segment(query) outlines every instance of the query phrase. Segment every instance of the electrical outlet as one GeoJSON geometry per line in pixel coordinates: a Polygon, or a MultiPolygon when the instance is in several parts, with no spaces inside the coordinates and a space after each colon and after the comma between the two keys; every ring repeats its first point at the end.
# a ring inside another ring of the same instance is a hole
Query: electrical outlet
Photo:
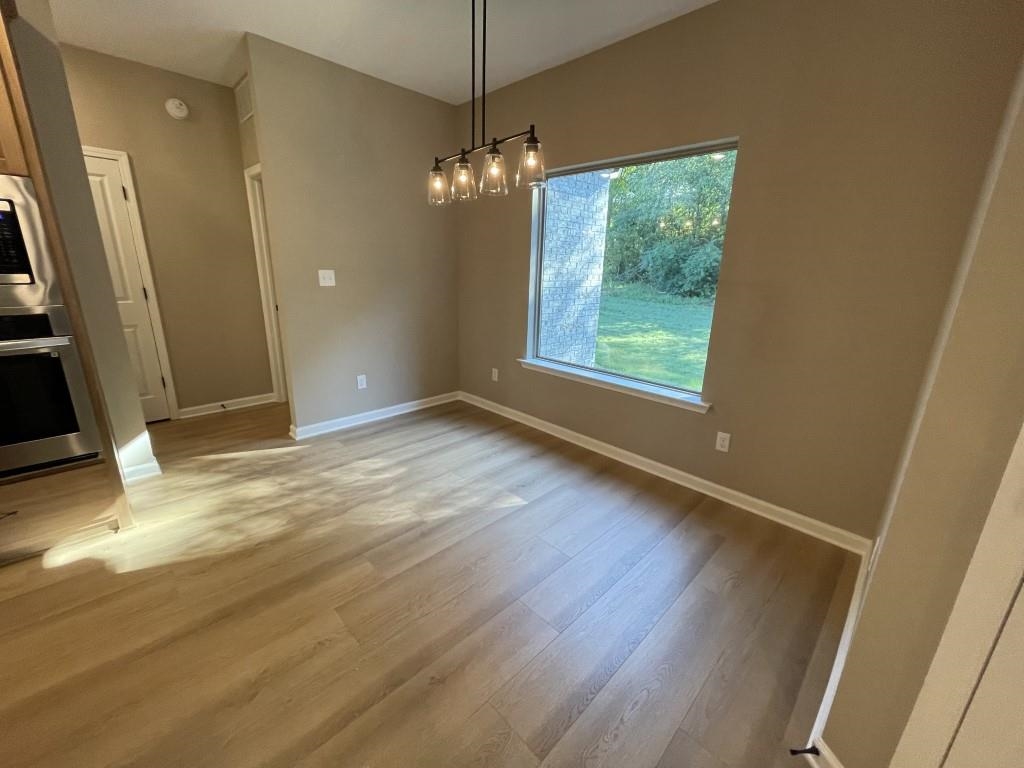
{"type": "Polygon", "coordinates": [[[731,439],[731,433],[718,432],[715,446],[717,451],[724,452],[729,452],[731,439]]]}
{"type": "Polygon", "coordinates": [[[331,269],[322,269],[318,271],[318,284],[322,287],[332,287],[336,286],[336,279],[335,270],[331,269]]]}
{"type": "Polygon", "coordinates": [[[365,374],[361,374],[356,377],[357,390],[362,390],[367,388],[367,378],[365,374]]]}
{"type": "Polygon", "coordinates": [[[491,378],[492,382],[499,382],[499,370],[496,368],[491,368],[491,378]]]}

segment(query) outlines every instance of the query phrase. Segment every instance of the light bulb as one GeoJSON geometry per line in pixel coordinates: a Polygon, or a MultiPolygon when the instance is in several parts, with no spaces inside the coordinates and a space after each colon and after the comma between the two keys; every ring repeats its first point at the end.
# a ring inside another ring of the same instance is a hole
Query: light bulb
{"type": "Polygon", "coordinates": [[[451,191],[452,200],[471,200],[477,198],[477,193],[473,169],[464,149],[456,162],[451,191]]]}
{"type": "Polygon", "coordinates": [[[484,172],[481,178],[479,191],[482,195],[495,196],[506,196],[508,192],[505,170],[505,161],[497,145],[497,141],[493,140],[490,148],[485,156],[484,163],[484,172]]]}
{"type": "Polygon", "coordinates": [[[543,187],[545,183],[544,158],[541,145],[534,132],[532,125],[529,134],[524,142],[519,164],[516,182],[517,187],[543,187]]]}
{"type": "Polygon", "coordinates": [[[428,204],[435,206],[442,206],[447,205],[450,201],[449,188],[446,176],[439,163],[435,160],[435,164],[429,174],[428,197],[428,204]]]}

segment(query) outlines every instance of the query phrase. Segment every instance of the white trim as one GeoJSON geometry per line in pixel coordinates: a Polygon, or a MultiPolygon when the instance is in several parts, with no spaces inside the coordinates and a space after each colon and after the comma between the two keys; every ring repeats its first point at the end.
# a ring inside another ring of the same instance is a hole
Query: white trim
{"type": "Polygon", "coordinates": [[[155,458],[151,461],[143,464],[123,467],[123,474],[125,482],[130,484],[143,479],[161,474],[162,470],[157,460],[155,458]]]}
{"type": "Polygon", "coordinates": [[[144,286],[148,289],[150,296],[146,303],[154,335],[158,359],[164,381],[164,387],[168,408],[169,418],[174,419],[180,417],[174,382],[151,264],[145,237],[129,156],[127,152],[82,145],[83,155],[102,159],[113,160],[118,163],[121,179],[128,196],[126,204],[136,252],[144,286]]]}
{"type": "Polygon", "coordinates": [[[582,368],[533,357],[519,359],[520,364],[527,369],[637,397],[703,414],[711,408],[711,404],[703,400],[700,395],[595,370],[582,368]]]}
{"type": "Polygon", "coordinates": [[[546,178],[590,171],[613,169],[628,165],[638,165],[708,154],[716,150],[725,151],[739,151],[740,136],[732,136],[720,139],[704,141],[691,144],[621,156],[602,160],[579,163],[547,170],[545,174],[546,178]]]}
{"type": "Polygon", "coordinates": [[[341,431],[365,424],[450,402],[460,399],[461,393],[457,392],[452,392],[355,414],[348,416],[298,427],[293,424],[290,429],[290,436],[297,441],[325,434],[341,431]]]}
{"type": "Polygon", "coordinates": [[[240,124],[253,117],[254,111],[254,103],[251,85],[248,73],[245,73],[233,88],[235,100],[237,117],[240,124]]]}
{"type": "Polygon", "coordinates": [[[862,556],[868,555],[872,546],[871,540],[843,529],[724,486],[637,454],[466,392],[459,392],[459,399],[527,425],[639,469],[721,500],[862,556]]]}
{"type": "Polygon", "coordinates": [[[842,764],[834,753],[822,739],[816,739],[814,743],[820,752],[820,756],[809,755],[805,755],[808,763],[814,768],[843,768],[842,764]]]}
{"type": "Polygon", "coordinates": [[[869,542],[869,550],[861,553],[861,558],[848,610],[828,682],[811,731],[811,743],[817,744],[821,750],[820,741],[835,698],[852,642],[853,637],[863,604],[863,597],[867,588],[869,569],[873,554],[873,547],[869,542]]]}
{"type": "Polygon", "coordinates": [[[273,393],[262,394],[183,408],[179,410],[178,418],[188,418],[226,411],[246,408],[276,402],[278,397],[273,393]]]}
{"type": "Polygon", "coordinates": [[[262,179],[261,163],[257,163],[245,169],[244,175],[257,268],[268,355],[272,378],[272,385],[277,401],[287,400],[282,344],[277,319],[277,300],[270,253],[264,201],[255,184],[262,179]]]}

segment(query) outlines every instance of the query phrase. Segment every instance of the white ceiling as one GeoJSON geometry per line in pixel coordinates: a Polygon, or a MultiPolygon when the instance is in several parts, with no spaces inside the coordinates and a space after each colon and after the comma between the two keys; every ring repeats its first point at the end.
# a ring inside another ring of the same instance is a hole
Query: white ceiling
{"type": "MultiPolygon", "coordinates": [[[[57,32],[61,41],[231,86],[237,73],[231,64],[243,32],[252,32],[382,79],[455,104],[469,100],[469,0],[179,0],[50,0],[57,32]]],[[[572,59],[711,3],[715,0],[490,0],[488,11],[488,91],[572,59]]]]}

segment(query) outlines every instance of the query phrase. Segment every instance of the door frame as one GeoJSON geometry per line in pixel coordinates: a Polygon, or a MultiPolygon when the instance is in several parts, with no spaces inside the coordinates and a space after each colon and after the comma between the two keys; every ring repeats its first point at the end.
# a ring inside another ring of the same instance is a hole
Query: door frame
{"type": "Polygon", "coordinates": [[[162,319],[150,258],[145,238],[131,166],[130,158],[127,152],[83,145],[82,149],[83,155],[102,159],[113,160],[118,163],[122,182],[125,192],[126,202],[133,241],[144,287],[147,289],[148,297],[146,302],[156,345],[158,359],[161,369],[170,420],[179,418],[179,409],[162,319]]]}
{"type": "Polygon", "coordinates": [[[249,208],[264,321],[268,355],[270,365],[274,398],[279,402],[287,401],[287,384],[285,376],[284,355],[279,329],[278,303],[269,246],[265,207],[265,198],[257,192],[257,182],[262,183],[262,167],[260,162],[245,168],[244,174],[246,192],[249,208]]]}

